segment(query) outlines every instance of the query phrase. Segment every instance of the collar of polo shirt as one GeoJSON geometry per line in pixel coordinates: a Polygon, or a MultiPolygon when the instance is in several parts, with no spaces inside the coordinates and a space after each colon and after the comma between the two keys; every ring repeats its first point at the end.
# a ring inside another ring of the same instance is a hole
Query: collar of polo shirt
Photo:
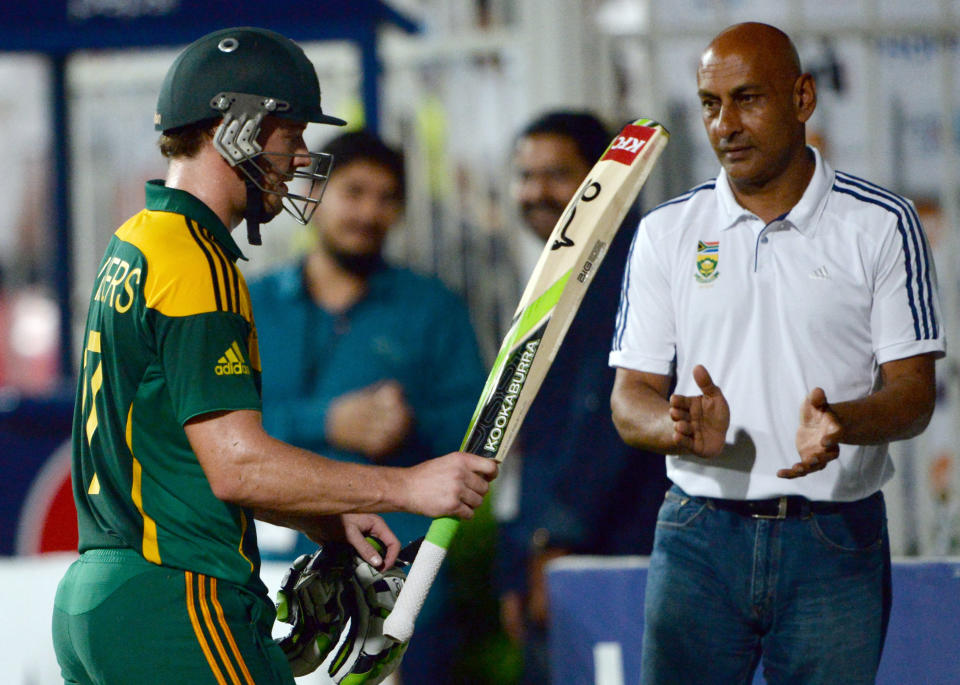
{"type": "MultiPolygon", "coordinates": [[[[816,148],[808,146],[815,158],[815,171],[799,202],[793,207],[783,220],[802,234],[809,237],[813,235],[819,218],[824,210],[833,181],[833,174],[828,172],[820,153],[816,148]]],[[[738,203],[730,186],[726,171],[722,167],[716,182],[716,188],[723,214],[721,230],[727,230],[744,221],[760,222],[758,217],[738,203]]],[[[757,229],[761,231],[764,227],[761,222],[757,229]]]]}

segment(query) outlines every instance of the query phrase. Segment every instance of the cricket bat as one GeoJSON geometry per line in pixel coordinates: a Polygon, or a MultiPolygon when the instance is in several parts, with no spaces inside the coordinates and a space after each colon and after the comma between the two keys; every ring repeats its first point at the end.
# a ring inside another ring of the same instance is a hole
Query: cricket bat
{"type": "MultiPolygon", "coordinates": [[[[557,222],[525,288],[481,394],[460,449],[502,461],[546,375],[588,287],[611,242],[670,136],[660,123],[641,118],[623,128],[585,178],[557,222]]],[[[412,564],[394,607],[384,623],[384,634],[399,642],[410,640],[417,617],[458,528],[460,520],[450,517],[434,519],[412,564]]]]}

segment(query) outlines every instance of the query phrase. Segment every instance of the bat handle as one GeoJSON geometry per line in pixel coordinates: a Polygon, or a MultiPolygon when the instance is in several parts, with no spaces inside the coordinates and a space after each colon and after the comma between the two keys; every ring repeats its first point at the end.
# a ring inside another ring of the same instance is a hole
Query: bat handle
{"type": "Polygon", "coordinates": [[[433,522],[408,572],[407,577],[392,610],[385,620],[383,626],[384,635],[399,642],[409,641],[413,633],[415,621],[421,610],[432,585],[446,556],[452,538],[459,524],[458,519],[442,518],[433,522]]]}

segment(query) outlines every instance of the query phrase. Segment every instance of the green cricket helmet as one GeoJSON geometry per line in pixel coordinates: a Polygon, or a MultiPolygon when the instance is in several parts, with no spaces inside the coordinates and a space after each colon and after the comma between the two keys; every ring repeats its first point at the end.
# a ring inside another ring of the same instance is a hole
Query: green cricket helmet
{"type": "Polygon", "coordinates": [[[170,67],[161,87],[154,120],[156,129],[168,134],[191,124],[222,118],[214,137],[214,146],[225,160],[244,174],[248,189],[247,225],[252,244],[259,244],[258,224],[273,217],[262,213],[262,192],[282,196],[284,209],[300,223],[307,223],[320,200],[333,160],[328,154],[312,152],[295,156],[310,159],[310,163],[282,176],[294,189],[275,190],[264,184],[264,174],[276,168],[264,153],[258,139],[264,117],[270,115],[298,122],[346,125],[344,120],[322,113],[319,80],[311,62],[295,42],[273,31],[251,27],[237,27],[215,31],[193,42],[182,51],[170,67]]]}

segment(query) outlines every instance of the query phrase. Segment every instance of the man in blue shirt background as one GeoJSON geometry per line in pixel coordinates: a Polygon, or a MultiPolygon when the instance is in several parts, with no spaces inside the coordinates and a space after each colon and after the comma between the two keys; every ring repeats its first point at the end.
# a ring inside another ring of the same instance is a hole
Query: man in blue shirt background
{"type": "MultiPolygon", "coordinates": [[[[263,390],[264,424],[272,435],[334,459],[406,467],[459,446],[486,376],[466,306],[438,280],[387,264],[382,255],[386,237],[403,215],[405,174],[403,156],[370,132],[356,131],[340,135],[323,147],[335,160],[323,198],[311,222],[316,234],[316,246],[300,261],[274,271],[250,284],[251,297],[257,316],[261,361],[265,370],[263,390]]],[[[407,683],[443,683],[448,677],[451,621],[444,614],[449,606],[449,583],[442,581],[431,592],[401,669],[407,683]]],[[[430,521],[424,517],[400,513],[384,516],[404,544],[424,534],[430,521]]],[[[285,559],[315,550],[315,544],[302,535],[285,559]]]]}

